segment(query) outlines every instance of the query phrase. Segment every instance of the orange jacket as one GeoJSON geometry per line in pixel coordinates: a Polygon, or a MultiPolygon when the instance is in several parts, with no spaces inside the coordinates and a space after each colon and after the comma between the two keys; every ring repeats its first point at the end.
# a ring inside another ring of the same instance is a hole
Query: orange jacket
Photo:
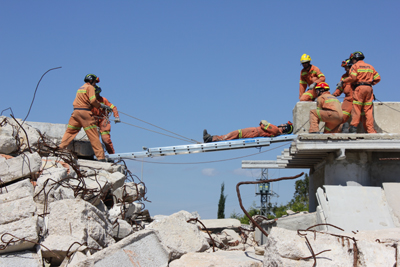
{"type": "MultiPolygon", "coordinates": [[[[119,117],[118,111],[116,106],[115,106],[108,101],[109,100],[104,97],[100,96],[97,99],[99,102],[104,104],[112,108],[114,116],[115,117],[119,117]]],[[[95,108],[94,109],[93,107],[92,112],[95,116],[104,117],[107,115],[107,111],[103,109],[95,108]]]]}
{"type": "Polygon", "coordinates": [[[100,107],[100,103],[96,99],[95,90],[93,86],[88,83],[85,83],[84,85],[79,88],[77,92],[76,97],[73,103],[74,108],[83,108],[90,109],[93,107],[99,108],[100,107]]]}
{"type": "Polygon", "coordinates": [[[325,110],[336,111],[342,114],[341,104],[339,100],[328,92],[325,92],[317,98],[317,110],[325,110]]]}
{"type": "MultiPolygon", "coordinates": [[[[336,97],[340,96],[343,92],[345,95],[345,96],[344,100],[353,101],[353,92],[352,88],[351,83],[343,83],[343,85],[341,88],[337,88],[333,94],[332,95],[336,97]]],[[[342,75],[341,80],[342,81],[348,77],[350,76],[348,75],[350,74],[346,73],[342,75]]]]}
{"type": "Polygon", "coordinates": [[[374,85],[381,81],[380,75],[376,71],[372,65],[368,64],[361,60],[358,61],[358,62],[354,64],[350,70],[350,76],[347,78],[343,80],[343,82],[352,83],[368,83],[372,85],[374,85]]]}
{"type": "Polygon", "coordinates": [[[259,132],[263,132],[259,135],[262,136],[272,137],[277,136],[281,134],[282,134],[282,132],[281,128],[278,127],[270,123],[269,123],[266,125],[265,125],[260,122],[260,127],[262,131],[259,132]]]}
{"type": "Polygon", "coordinates": [[[308,86],[315,82],[316,83],[325,82],[325,78],[324,74],[320,71],[318,67],[311,65],[311,67],[309,71],[307,71],[303,68],[300,75],[299,98],[301,98],[301,97],[306,90],[307,86],[308,84],[308,86]]]}

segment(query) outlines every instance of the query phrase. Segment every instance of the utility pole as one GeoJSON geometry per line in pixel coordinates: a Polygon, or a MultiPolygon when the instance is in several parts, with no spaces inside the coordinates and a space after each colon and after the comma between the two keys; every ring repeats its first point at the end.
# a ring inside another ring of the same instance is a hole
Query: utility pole
{"type": "MultiPolygon", "coordinates": [[[[274,193],[270,192],[270,183],[268,182],[266,183],[264,183],[258,184],[258,189],[256,193],[256,195],[260,195],[261,196],[260,201],[261,199],[260,214],[260,215],[265,216],[267,216],[268,209],[268,205],[270,198],[270,196],[274,193]]],[[[259,181],[264,180],[268,180],[268,169],[261,169],[261,178],[256,180],[259,181]]]]}

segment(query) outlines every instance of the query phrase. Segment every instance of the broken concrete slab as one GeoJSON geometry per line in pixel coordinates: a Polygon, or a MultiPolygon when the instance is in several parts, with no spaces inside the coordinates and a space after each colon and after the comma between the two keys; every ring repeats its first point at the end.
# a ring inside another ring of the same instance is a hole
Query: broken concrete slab
{"type": "MultiPolygon", "coordinates": [[[[238,229],[241,225],[240,221],[238,219],[228,218],[226,219],[213,219],[201,220],[201,222],[205,225],[206,229],[211,231],[214,232],[219,232],[223,230],[224,229],[238,229]]],[[[198,222],[199,227],[203,228],[203,226],[199,223],[198,222]]]]}
{"type": "Polygon", "coordinates": [[[23,251],[22,251],[4,254],[0,255],[0,266],[13,266],[18,267],[16,266],[31,267],[41,267],[43,266],[42,259],[37,253],[27,250],[23,251]]]}
{"type": "Polygon", "coordinates": [[[136,200],[141,200],[142,197],[145,193],[145,189],[143,185],[141,184],[137,184],[133,182],[129,182],[120,187],[113,191],[113,194],[118,201],[122,201],[126,202],[131,203],[136,200]]]}
{"type": "Polygon", "coordinates": [[[29,176],[39,171],[41,166],[41,158],[39,154],[35,152],[36,153],[25,153],[18,156],[14,158],[0,161],[0,179],[3,183],[7,183],[21,178],[29,176]]]}
{"type": "MultiPolygon", "coordinates": [[[[38,227],[37,225],[38,217],[36,214],[32,216],[25,218],[21,218],[18,220],[8,223],[0,225],[0,235],[6,243],[12,240],[19,240],[11,243],[4,249],[0,250],[0,254],[8,253],[16,251],[20,251],[24,250],[31,249],[35,246],[35,242],[38,242],[38,227]]],[[[5,244],[0,242],[0,246],[5,244]]],[[[33,199],[31,204],[34,205],[33,199]]]]}
{"type": "Polygon", "coordinates": [[[127,237],[115,244],[109,247],[104,249],[100,252],[90,256],[73,266],[76,267],[101,267],[118,266],[123,267],[133,266],[152,267],[154,266],[167,267],[169,260],[169,254],[165,246],[161,243],[157,232],[153,230],[142,230],[127,237]]]}
{"type": "Polygon", "coordinates": [[[256,255],[255,253],[240,251],[217,251],[212,253],[197,253],[191,252],[184,255],[179,259],[171,261],[168,267],[204,267],[213,266],[230,267],[234,266],[249,267],[263,267],[263,256],[256,255]]]}
{"type": "MultiPolygon", "coordinates": [[[[81,199],[67,199],[50,203],[50,213],[48,219],[48,230],[49,236],[47,236],[42,244],[44,245],[58,255],[63,259],[70,246],[75,242],[79,242],[81,244],[87,243],[87,247],[91,248],[93,253],[97,249],[101,249],[110,245],[115,242],[111,235],[112,233],[112,225],[104,215],[104,214],[91,204],[81,199]]],[[[43,257],[55,259],[53,254],[42,248],[43,257]]]]}
{"type": "Polygon", "coordinates": [[[126,203],[124,204],[120,203],[114,204],[114,205],[108,212],[110,221],[113,222],[117,219],[125,219],[125,220],[129,219],[133,219],[136,217],[135,215],[142,211],[142,204],[133,202],[134,203],[126,203]]]}
{"type": "Polygon", "coordinates": [[[93,169],[104,170],[108,172],[112,173],[116,172],[125,173],[125,168],[123,165],[105,162],[102,162],[90,160],[77,159],[79,160],[77,162],[81,169],[86,169],[84,168],[93,169]]]}
{"type": "Polygon", "coordinates": [[[126,221],[125,220],[117,219],[117,220],[113,225],[113,230],[112,235],[117,241],[122,239],[133,233],[133,229],[131,225],[126,221]]]}
{"type": "Polygon", "coordinates": [[[396,227],[400,227],[400,206],[397,204],[400,203],[400,193],[399,195],[400,189],[400,183],[383,183],[383,188],[385,193],[386,199],[391,210],[391,212],[395,218],[393,218],[394,224],[395,222],[396,227]]]}
{"type": "Polygon", "coordinates": [[[44,172],[40,175],[37,179],[35,190],[35,201],[42,204],[46,201],[51,202],[56,200],[54,196],[56,190],[61,186],[59,183],[62,180],[68,177],[68,169],[61,167],[62,168],[52,167],[42,171],[44,172]]]}
{"type": "Polygon", "coordinates": [[[353,241],[347,237],[341,238],[326,233],[302,232],[303,236],[299,235],[296,231],[287,230],[282,228],[273,228],[266,244],[266,248],[264,258],[264,266],[310,266],[314,261],[309,247],[311,247],[315,254],[325,251],[316,257],[317,266],[322,266],[326,267],[335,266],[353,266],[355,257],[358,261],[357,266],[393,266],[395,262],[395,249],[376,242],[371,242],[364,240],[357,241],[357,253],[354,255],[354,250],[353,241]]]}
{"type": "Polygon", "coordinates": [[[187,221],[192,218],[192,214],[186,211],[180,211],[169,216],[159,221],[152,222],[146,229],[154,229],[159,231],[160,237],[163,244],[167,247],[171,254],[171,259],[176,259],[180,257],[184,254],[191,252],[202,252],[206,250],[210,247],[206,239],[202,234],[198,226],[194,223],[188,223],[187,221]]]}
{"type": "Polygon", "coordinates": [[[7,186],[0,187],[0,194],[3,194],[12,192],[17,190],[26,189],[30,192],[31,196],[35,195],[34,194],[34,188],[29,178],[10,184],[6,185],[7,186]]]}
{"type": "MultiPolygon", "coordinates": [[[[360,230],[373,230],[389,228],[394,228],[394,224],[383,191],[381,187],[369,187],[365,186],[361,187],[334,186],[324,185],[325,192],[320,188],[317,189],[317,198],[322,210],[323,219],[323,223],[331,224],[342,229],[346,232],[350,232],[360,230]]],[[[327,227],[327,230],[337,233],[342,232],[334,227],[327,227]]]]}

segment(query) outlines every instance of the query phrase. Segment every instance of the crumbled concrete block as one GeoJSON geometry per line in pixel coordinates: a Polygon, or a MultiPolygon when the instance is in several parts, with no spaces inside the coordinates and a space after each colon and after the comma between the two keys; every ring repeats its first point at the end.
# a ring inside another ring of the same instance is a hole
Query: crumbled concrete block
{"type": "Polygon", "coordinates": [[[79,159],[77,162],[80,167],[83,167],[95,169],[101,169],[111,173],[118,172],[123,173],[125,172],[125,168],[123,165],[105,162],[94,161],[92,160],[87,160],[79,159]]]}
{"type": "MultiPolygon", "coordinates": [[[[238,229],[241,225],[240,221],[238,219],[228,218],[226,219],[213,219],[201,220],[202,224],[203,223],[207,230],[209,230],[215,232],[219,232],[223,230],[224,229],[238,229]]],[[[199,227],[203,228],[203,226],[199,223],[198,222],[199,227]]]]}
{"type": "Polygon", "coordinates": [[[56,190],[61,187],[58,182],[68,177],[68,169],[61,167],[62,168],[52,167],[51,168],[44,170],[42,174],[38,177],[37,181],[37,185],[35,188],[35,201],[44,204],[46,197],[48,202],[52,202],[56,200],[54,195],[56,190]]]}
{"type": "Polygon", "coordinates": [[[0,188],[0,194],[3,194],[15,191],[17,190],[26,189],[27,189],[33,197],[34,193],[34,188],[29,178],[28,179],[24,179],[20,181],[4,186],[0,188]]]}
{"type": "Polygon", "coordinates": [[[113,193],[117,200],[124,200],[124,202],[132,203],[132,202],[137,200],[141,200],[145,192],[144,186],[141,184],[137,184],[133,182],[130,182],[125,184],[121,187],[117,188],[113,193]]]}
{"type": "Polygon", "coordinates": [[[127,266],[131,266],[154,267],[152,266],[168,267],[169,255],[167,250],[160,241],[160,239],[156,231],[152,230],[142,230],[127,237],[115,244],[109,247],[104,249],[100,252],[90,256],[84,260],[74,265],[74,267],[98,267],[121,266],[119,267],[127,266]]]}
{"type": "Polygon", "coordinates": [[[13,266],[18,267],[16,266],[31,267],[42,267],[43,265],[42,260],[43,259],[39,258],[38,254],[28,250],[23,251],[4,254],[0,255],[0,266],[13,266]]]}
{"type": "MultiPolygon", "coordinates": [[[[54,202],[50,204],[50,213],[48,223],[48,230],[49,236],[47,236],[42,244],[44,245],[62,258],[64,258],[68,249],[72,243],[79,242],[80,244],[87,243],[87,247],[94,249],[101,249],[110,245],[115,242],[111,235],[112,233],[112,225],[104,215],[104,214],[91,204],[81,199],[67,199],[54,202]]],[[[42,248],[43,257],[54,259],[54,255],[48,251],[42,248]]]]}
{"type": "MultiPolygon", "coordinates": [[[[11,240],[11,239],[16,240],[13,236],[17,237],[20,241],[13,242],[8,245],[4,250],[0,250],[0,254],[2,254],[16,251],[20,251],[28,249],[32,249],[35,245],[35,243],[20,240],[21,239],[38,242],[38,225],[37,227],[38,216],[35,214],[29,217],[25,217],[21,216],[21,218],[15,221],[10,222],[5,224],[0,224],[0,236],[3,236],[3,241],[7,242],[11,240]],[[8,234],[14,235],[12,236],[8,234]]],[[[1,218],[3,214],[0,207],[1,218]]],[[[31,205],[34,206],[34,203],[32,199],[31,205]]],[[[0,242],[0,245],[5,245],[5,244],[0,242]]]]}
{"type": "Polygon", "coordinates": [[[36,206],[30,193],[27,189],[22,189],[20,193],[15,191],[9,193],[0,195],[0,225],[9,223],[34,216],[36,213],[36,206]]]}
{"type": "Polygon", "coordinates": [[[206,238],[202,234],[199,228],[196,224],[186,222],[193,217],[189,212],[185,211],[180,211],[165,218],[159,221],[155,221],[148,226],[147,229],[153,229],[158,230],[163,244],[166,246],[171,253],[171,259],[176,259],[189,252],[202,252],[206,250],[210,247],[206,238]]]}
{"type": "Polygon", "coordinates": [[[124,203],[126,204],[119,203],[114,205],[108,212],[110,221],[113,222],[117,219],[134,219],[136,214],[140,212],[142,209],[142,204],[133,202],[134,203],[124,203]]]}
{"type": "Polygon", "coordinates": [[[254,253],[241,251],[217,251],[212,253],[195,253],[191,252],[184,255],[179,259],[171,261],[168,267],[186,267],[190,266],[203,267],[214,266],[229,267],[233,266],[250,267],[263,267],[263,257],[259,256],[254,253]]]}
{"type": "Polygon", "coordinates": [[[113,235],[114,239],[119,240],[124,238],[131,234],[133,232],[133,228],[132,227],[128,222],[124,220],[118,219],[113,225],[113,230],[112,237],[113,235]]]}
{"type": "Polygon", "coordinates": [[[34,154],[28,153],[22,154],[14,158],[3,161],[0,161],[0,180],[4,183],[10,182],[30,175],[39,171],[41,164],[41,158],[39,154],[35,152],[34,154]]]}
{"type": "Polygon", "coordinates": [[[65,257],[64,260],[60,266],[61,267],[71,267],[75,266],[78,262],[85,260],[87,257],[85,254],[79,251],[78,251],[74,253],[69,257],[65,257]]]}
{"type": "Polygon", "coordinates": [[[85,191],[86,194],[83,197],[85,200],[96,206],[96,205],[100,204],[101,198],[104,194],[106,194],[111,187],[111,184],[105,176],[105,172],[101,172],[93,176],[90,176],[79,179],[71,179],[69,180],[69,184],[73,186],[83,186],[82,179],[83,179],[84,184],[84,188],[89,191],[85,191]]]}
{"type": "Polygon", "coordinates": [[[241,242],[242,240],[239,234],[233,230],[231,229],[224,229],[222,232],[222,234],[226,235],[228,242],[241,242]]]}
{"type": "Polygon", "coordinates": [[[8,136],[0,135],[0,153],[5,154],[10,154],[17,151],[18,149],[18,147],[15,138],[11,136],[8,136]]]}
{"type": "Polygon", "coordinates": [[[126,178],[127,177],[123,174],[119,172],[114,172],[107,177],[110,182],[112,185],[112,191],[116,190],[118,188],[122,187],[124,185],[126,178]]]}

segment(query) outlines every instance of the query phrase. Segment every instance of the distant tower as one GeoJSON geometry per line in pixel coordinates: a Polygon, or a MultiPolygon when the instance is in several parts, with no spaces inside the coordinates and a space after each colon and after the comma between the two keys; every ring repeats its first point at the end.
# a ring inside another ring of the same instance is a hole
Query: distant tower
{"type": "MultiPolygon", "coordinates": [[[[260,215],[265,216],[267,216],[268,209],[267,211],[269,200],[270,202],[270,195],[272,195],[272,192],[270,192],[270,183],[268,182],[266,183],[264,183],[258,184],[258,190],[256,191],[256,195],[260,195],[261,197],[260,215]]],[[[268,180],[268,169],[261,169],[261,178],[256,180],[259,181],[264,180],[268,180]]]]}

